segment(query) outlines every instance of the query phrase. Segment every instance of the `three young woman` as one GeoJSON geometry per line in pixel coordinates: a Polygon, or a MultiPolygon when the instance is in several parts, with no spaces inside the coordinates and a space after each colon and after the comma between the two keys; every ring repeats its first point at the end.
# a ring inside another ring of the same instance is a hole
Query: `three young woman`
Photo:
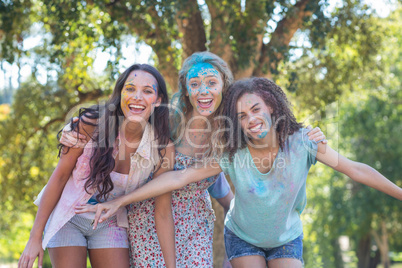
{"type": "MultiPolygon", "coordinates": [[[[194,54],[185,61],[179,75],[180,82],[179,91],[173,101],[176,108],[171,116],[170,127],[177,127],[172,130],[172,137],[176,144],[176,156],[174,160],[168,163],[175,163],[175,169],[179,170],[188,167],[198,160],[203,158],[220,155],[224,148],[218,147],[223,138],[223,134],[213,135],[211,129],[218,129],[224,125],[222,98],[232,80],[232,75],[226,63],[214,54],[206,52],[194,54]]],[[[215,175],[198,182],[193,183],[173,193],[172,199],[173,215],[174,220],[177,261],[177,266],[193,266],[212,267],[212,239],[214,215],[208,194],[205,190],[217,180],[215,175]]],[[[167,253],[163,251],[164,245],[171,245],[171,237],[170,232],[166,232],[164,236],[158,232],[158,222],[153,210],[157,211],[153,198],[138,203],[130,205],[128,212],[129,226],[128,230],[130,245],[130,265],[134,267],[149,265],[164,266],[163,256],[168,259],[167,264],[171,262],[171,252],[167,253]]],[[[224,183],[224,192],[229,193],[223,198],[224,206],[228,207],[231,197],[230,187],[224,183]]],[[[144,108],[140,105],[129,103],[127,107],[133,111],[140,112],[144,108]]],[[[158,210],[166,218],[171,218],[167,210],[158,210]]],[[[160,125],[161,119],[157,118],[162,131],[166,133],[166,125],[160,125]]],[[[102,165],[113,159],[109,158],[102,159],[102,165]]],[[[145,178],[135,185],[140,186],[145,183],[145,178]]],[[[142,155],[137,149],[136,153],[147,159],[147,154],[142,155]]],[[[132,161],[134,171],[138,162],[132,161]]],[[[144,96],[136,96],[135,100],[141,100],[144,96]]],[[[132,90],[136,90],[137,85],[133,84],[132,90]]],[[[165,195],[166,201],[171,195],[165,195]]],[[[124,192],[129,193],[134,187],[124,192]]],[[[164,163],[173,160],[169,158],[164,163]]],[[[93,227],[97,227],[96,221],[93,227]]]]}
{"type": "Polygon", "coordinates": [[[354,180],[381,191],[402,201],[402,189],[398,187],[372,168],[364,164],[352,161],[340,155],[326,144],[313,142],[308,139],[306,130],[296,120],[290,109],[286,96],[279,86],[266,78],[254,78],[234,83],[228,90],[225,99],[225,108],[224,113],[228,118],[225,126],[228,130],[218,144],[225,146],[223,155],[202,162],[196,167],[189,168],[185,171],[173,171],[163,174],[158,178],[129,194],[96,206],[86,205],[76,207],[78,213],[90,211],[96,212],[95,222],[101,223],[127,204],[162,194],[217,174],[223,171],[229,175],[236,189],[235,197],[225,221],[225,244],[227,253],[233,267],[297,267],[302,267],[302,244],[303,232],[300,216],[306,204],[306,180],[309,169],[317,160],[345,174],[354,180]]]}

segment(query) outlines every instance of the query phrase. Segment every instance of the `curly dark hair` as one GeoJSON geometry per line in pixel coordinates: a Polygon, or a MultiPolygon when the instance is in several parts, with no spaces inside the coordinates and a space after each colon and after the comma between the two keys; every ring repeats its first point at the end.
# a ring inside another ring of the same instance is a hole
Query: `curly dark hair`
{"type": "MultiPolygon", "coordinates": [[[[158,153],[161,160],[164,155],[165,149],[169,142],[170,133],[169,130],[169,122],[168,97],[165,80],[157,69],[147,64],[134,64],[122,73],[117,80],[112,94],[108,100],[103,104],[95,105],[89,108],[81,108],[79,112],[79,121],[87,125],[95,126],[95,130],[92,136],[92,139],[96,145],[92,150],[92,155],[90,161],[90,173],[85,182],[85,190],[88,192],[92,187],[100,193],[95,197],[99,200],[101,198],[107,199],[107,195],[114,187],[110,175],[114,168],[115,164],[113,156],[113,151],[116,139],[118,137],[119,127],[123,124],[124,116],[120,103],[121,97],[121,92],[127,79],[131,72],[138,70],[144,71],[149,73],[156,79],[158,86],[158,95],[161,99],[161,105],[155,108],[153,113],[149,119],[149,123],[154,126],[154,138],[157,143],[158,153]],[[93,123],[91,122],[102,122],[100,123],[93,123]]],[[[79,133],[78,123],[73,124],[71,119],[72,129],[79,133]]],[[[62,150],[64,146],[60,143],[59,148],[59,156],[61,152],[66,153],[67,151],[62,150]]]]}
{"type": "Polygon", "coordinates": [[[253,77],[255,78],[252,78],[241,80],[234,83],[230,86],[225,97],[224,104],[225,102],[224,114],[232,120],[226,121],[226,129],[232,129],[235,131],[231,133],[226,131],[224,137],[224,142],[227,146],[225,151],[229,153],[229,160],[233,162],[233,157],[238,149],[245,148],[247,144],[245,136],[241,129],[237,114],[237,102],[245,93],[255,94],[262,98],[267,106],[271,107],[273,110],[272,116],[273,126],[278,134],[279,138],[279,145],[282,150],[289,135],[291,135],[304,126],[300,123],[298,123],[291,109],[291,105],[282,89],[271,80],[264,78],[253,77]]]}

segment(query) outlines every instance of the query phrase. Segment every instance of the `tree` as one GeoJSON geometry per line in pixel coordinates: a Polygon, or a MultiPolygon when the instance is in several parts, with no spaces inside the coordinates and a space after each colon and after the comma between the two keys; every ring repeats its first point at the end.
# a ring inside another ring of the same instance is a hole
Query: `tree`
{"type": "MultiPolygon", "coordinates": [[[[401,163],[401,139],[398,134],[402,127],[401,117],[402,111],[401,98],[401,39],[402,41],[400,22],[402,11],[400,7],[385,19],[373,19],[354,25],[360,28],[369,27],[382,35],[374,39],[377,49],[367,55],[376,59],[371,65],[359,65],[360,61],[353,58],[365,53],[353,53],[356,40],[361,40],[360,33],[356,33],[349,44],[330,47],[335,40],[339,40],[348,29],[344,28],[340,31],[334,31],[329,33],[326,45],[328,49],[324,55],[316,53],[313,49],[300,61],[293,65],[289,64],[288,72],[295,72],[293,82],[298,85],[292,94],[304,114],[309,110],[314,112],[317,106],[321,111],[314,114],[323,119],[321,125],[326,131],[330,140],[338,131],[342,139],[338,141],[338,149],[344,154],[351,158],[371,165],[399,186],[402,184],[397,171],[401,163]],[[327,101],[332,99],[321,96],[339,88],[342,94],[336,94],[331,97],[337,107],[333,115],[327,101]],[[313,100],[312,106],[306,99],[313,100]],[[326,72],[319,71],[325,66],[326,72]],[[318,70],[313,73],[308,69],[318,70]]],[[[309,191],[310,205],[306,218],[309,223],[306,228],[311,233],[306,242],[307,250],[319,256],[310,261],[320,260],[324,267],[343,267],[343,262],[339,255],[339,246],[336,242],[340,235],[349,235],[358,260],[358,267],[375,267],[380,259],[384,267],[389,267],[389,250],[400,251],[401,245],[394,237],[399,237],[401,232],[401,214],[397,212],[401,202],[381,193],[350,181],[337,173],[317,166],[314,174],[309,179],[310,186],[309,191]],[[372,245],[379,247],[377,252],[372,252],[372,245]]],[[[285,78],[283,83],[290,83],[285,78]]]]}
{"type": "MultiPolygon", "coordinates": [[[[309,31],[314,38],[319,40],[325,37],[330,18],[324,14],[328,1],[308,0],[292,1],[288,0],[276,1],[264,1],[260,0],[248,1],[233,0],[221,1],[208,1],[204,4],[199,4],[196,0],[162,1],[155,0],[141,1],[137,0],[129,1],[63,1],[59,0],[47,1],[26,1],[3,2],[0,11],[2,24],[7,31],[0,32],[2,39],[2,56],[14,55],[21,50],[20,42],[29,34],[29,23],[42,21],[44,28],[53,36],[48,46],[51,60],[59,64],[65,72],[72,75],[78,86],[85,84],[85,72],[92,64],[94,47],[101,47],[105,49],[116,48],[114,65],[119,58],[120,38],[126,34],[132,35],[153,48],[157,59],[157,64],[172,89],[177,89],[177,71],[180,66],[181,60],[197,51],[209,50],[219,55],[228,62],[236,78],[247,77],[251,75],[271,77],[278,72],[278,63],[288,59],[291,41],[298,30],[309,31]],[[16,43],[15,38],[20,41],[16,43]]],[[[358,5],[364,12],[364,7],[349,1],[345,1],[345,7],[358,5]]],[[[7,61],[14,62],[15,58],[7,57],[7,61]]],[[[72,87],[76,84],[70,82],[72,87]]]]}

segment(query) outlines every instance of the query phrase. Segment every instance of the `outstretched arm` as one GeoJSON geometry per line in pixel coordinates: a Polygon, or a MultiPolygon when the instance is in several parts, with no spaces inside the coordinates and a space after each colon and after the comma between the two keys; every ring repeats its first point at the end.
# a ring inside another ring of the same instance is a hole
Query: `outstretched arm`
{"type": "Polygon", "coordinates": [[[126,205],[153,197],[175,190],[179,189],[191,183],[203,180],[204,179],[218,174],[222,171],[219,165],[216,162],[208,164],[207,166],[198,167],[198,166],[182,170],[166,172],[133,192],[118,199],[120,206],[126,206],[126,205]]]}
{"type": "Polygon", "coordinates": [[[217,162],[213,161],[201,167],[197,166],[182,170],[176,171],[172,171],[164,173],[129,194],[119,197],[111,201],[94,205],[90,205],[76,206],[76,213],[79,214],[87,212],[95,212],[94,229],[96,228],[98,222],[102,222],[116,213],[118,209],[127,205],[161,195],[181,188],[190,183],[200,181],[206,178],[217,175],[222,171],[217,162]]]}
{"type": "Polygon", "coordinates": [[[341,155],[326,144],[318,143],[318,149],[316,159],[326,165],[329,166],[338,171],[345,174],[353,180],[383,192],[397,199],[402,200],[402,189],[389,180],[373,168],[365,164],[358,162],[353,161],[341,155]]]}

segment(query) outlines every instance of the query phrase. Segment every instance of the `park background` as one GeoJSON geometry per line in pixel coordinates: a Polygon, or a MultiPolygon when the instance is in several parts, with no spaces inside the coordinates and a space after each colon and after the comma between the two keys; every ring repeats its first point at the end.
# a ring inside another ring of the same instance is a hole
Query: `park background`
{"type": "MultiPolygon", "coordinates": [[[[78,108],[107,98],[120,71],[134,63],[149,63],[155,65],[165,77],[171,94],[177,91],[178,77],[177,73],[183,60],[194,52],[208,50],[219,55],[228,62],[236,79],[253,76],[263,76],[272,79],[284,89],[293,103],[293,108],[298,120],[320,127],[328,137],[330,145],[349,158],[371,165],[399,186],[402,186],[402,133],[401,115],[402,109],[402,5],[400,1],[310,0],[224,0],[220,1],[206,0],[167,1],[163,0],[104,0],[0,0],[0,267],[6,267],[15,264],[27,241],[36,210],[32,202],[49,177],[57,163],[57,133],[78,108]]],[[[402,267],[402,232],[401,202],[382,193],[358,184],[318,163],[310,172],[307,182],[308,204],[302,216],[304,224],[304,253],[305,267],[346,268],[402,267]]],[[[223,257],[223,211],[214,203],[217,216],[214,247],[215,267],[219,267],[223,257]]]]}

